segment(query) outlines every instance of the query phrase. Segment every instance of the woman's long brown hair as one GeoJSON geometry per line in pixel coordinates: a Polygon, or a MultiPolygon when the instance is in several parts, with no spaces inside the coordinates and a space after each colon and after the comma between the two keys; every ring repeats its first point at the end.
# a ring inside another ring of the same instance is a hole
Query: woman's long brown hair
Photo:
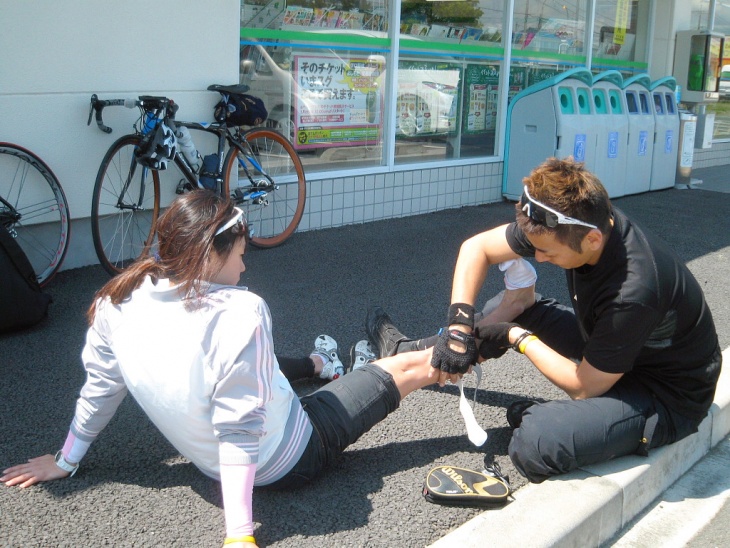
{"type": "Polygon", "coordinates": [[[247,235],[245,224],[242,231],[237,224],[216,237],[215,232],[235,215],[233,203],[209,190],[194,190],[175,199],[157,222],[158,253],[153,256],[144,257],[137,260],[99,289],[87,313],[87,319],[90,326],[93,322],[99,300],[109,297],[113,304],[120,304],[137,288],[141,285],[146,276],[150,276],[155,284],[160,279],[168,278],[177,285],[183,298],[192,298],[201,293],[201,285],[214,276],[232,250],[237,240],[247,235]]]}

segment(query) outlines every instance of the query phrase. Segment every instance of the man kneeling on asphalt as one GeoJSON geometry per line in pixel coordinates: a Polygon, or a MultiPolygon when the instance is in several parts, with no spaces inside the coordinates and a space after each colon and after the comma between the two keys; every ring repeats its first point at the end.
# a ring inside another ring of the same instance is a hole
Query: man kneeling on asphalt
{"type": "Polygon", "coordinates": [[[600,180],[575,161],[550,158],[524,179],[524,191],[516,209],[516,221],[478,234],[462,244],[455,269],[447,329],[428,339],[412,340],[401,334],[382,309],[370,310],[366,324],[370,340],[383,356],[434,345],[432,364],[442,383],[457,380],[474,362],[501,356],[510,348],[525,355],[545,377],[569,395],[570,399],[544,402],[522,401],[512,403],[506,417],[514,429],[508,453],[519,472],[536,483],[558,474],[628,454],[648,455],[649,449],[673,443],[697,431],[712,402],[723,360],[714,323],[700,286],[686,266],[664,242],[648,234],[612,205],[600,180]],[[521,257],[533,257],[539,262],[549,262],[564,269],[573,309],[535,295],[534,286],[507,288],[496,310],[481,319],[473,307],[490,265],[503,264],[521,257]]]}

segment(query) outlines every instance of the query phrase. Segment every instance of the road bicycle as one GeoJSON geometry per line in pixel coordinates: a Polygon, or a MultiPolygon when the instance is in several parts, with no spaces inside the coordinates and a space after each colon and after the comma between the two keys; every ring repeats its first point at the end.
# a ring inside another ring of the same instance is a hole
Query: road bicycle
{"type": "Polygon", "coordinates": [[[0,223],[18,243],[29,260],[41,286],[47,285],[61,266],[67,250],[70,231],[70,219],[67,199],[58,179],[49,166],[33,152],[15,144],[0,141],[0,223]]]}
{"type": "MultiPolygon", "coordinates": [[[[162,188],[173,188],[177,194],[203,186],[207,186],[230,198],[244,210],[252,234],[250,242],[255,246],[267,248],[280,245],[294,233],[302,217],[306,194],[306,184],[303,166],[291,142],[275,130],[256,127],[247,129],[239,126],[229,127],[224,119],[208,123],[179,121],[175,117],[178,106],[171,98],[157,96],[139,96],[137,100],[125,99],[102,100],[92,94],[88,125],[94,113],[99,128],[109,134],[112,129],[103,124],[102,113],[106,106],[123,106],[140,109],[140,115],[134,124],[134,132],[123,136],[113,143],[102,160],[94,186],[91,218],[94,246],[101,264],[112,275],[120,272],[138,257],[149,254],[154,248],[156,223],[160,213],[162,188]],[[205,160],[213,159],[216,163],[212,170],[197,169],[180,149],[168,149],[169,161],[158,164],[146,157],[152,140],[156,139],[158,148],[168,146],[158,139],[160,130],[167,127],[175,133],[181,126],[193,130],[195,146],[200,151],[203,134],[213,135],[217,144],[213,153],[205,156],[205,160]]],[[[219,92],[223,97],[245,94],[248,85],[210,85],[207,90],[219,92]]]]}

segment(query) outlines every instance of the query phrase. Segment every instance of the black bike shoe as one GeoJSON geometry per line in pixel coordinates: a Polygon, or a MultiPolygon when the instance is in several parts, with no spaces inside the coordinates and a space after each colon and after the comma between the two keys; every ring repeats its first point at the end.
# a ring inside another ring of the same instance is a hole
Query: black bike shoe
{"type": "Polygon", "coordinates": [[[527,409],[537,404],[544,403],[536,400],[517,400],[509,405],[506,412],[507,423],[514,429],[518,428],[521,424],[524,413],[527,409]]]}
{"type": "Polygon", "coordinates": [[[380,307],[373,307],[368,310],[365,322],[365,328],[367,336],[372,348],[378,353],[379,358],[391,356],[397,354],[398,343],[411,340],[404,335],[393,325],[391,320],[387,313],[380,307]]]}

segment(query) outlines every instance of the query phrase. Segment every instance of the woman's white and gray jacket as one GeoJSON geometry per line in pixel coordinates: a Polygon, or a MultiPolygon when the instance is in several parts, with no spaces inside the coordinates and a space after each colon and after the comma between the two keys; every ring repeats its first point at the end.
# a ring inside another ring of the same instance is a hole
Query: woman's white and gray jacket
{"type": "Polygon", "coordinates": [[[312,433],[312,426],[296,395],[280,370],[274,352],[270,311],[264,301],[244,288],[213,285],[193,303],[181,299],[178,289],[163,279],[154,284],[149,277],[121,305],[114,305],[107,299],[99,301],[94,324],[89,328],[82,358],[88,377],[81,391],[64,453],[70,462],[80,461],[89,445],[110,420],[128,391],[171,444],[206,475],[220,480],[220,465],[256,464],[255,485],[265,485],[280,479],[297,463],[312,433]]]}

